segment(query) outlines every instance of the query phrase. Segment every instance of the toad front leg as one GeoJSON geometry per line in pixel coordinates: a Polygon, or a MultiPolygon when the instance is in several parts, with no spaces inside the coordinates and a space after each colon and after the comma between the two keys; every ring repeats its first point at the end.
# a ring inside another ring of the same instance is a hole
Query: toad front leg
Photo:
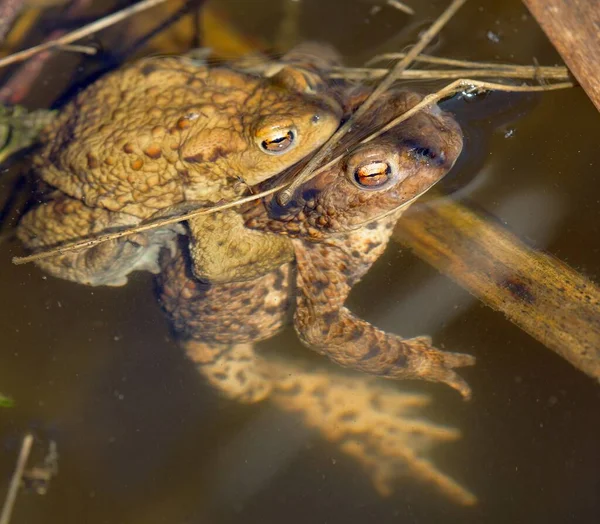
{"type": "MultiPolygon", "coordinates": [[[[198,215],[186,221],[189,232],[189,253],[192,263],[192,270],[196,279],[215,284],[223,284],[237,282],[249,282],[275,271],[282,265],[293,260],[293,251],[289,238],[268,232],[245,228],[243,217],[234,209],[227,209],[203,215],[198,215]]],[[[204,207],[211,208],[217,204],[204,201],[187,201],[167,207],[152,215],[147,221],[179,215],[204,207]]]]}
{"type": "Polygon", "coordinates": [[[269,274],[250,282],[217,284],[198,281],[192,275],[187,258],[180,252],[175,256],[163,257],[163,270],[157,278],[160,301],[175,330],[183,340],[183,345],[188,356],[195,364],[199,373],[213,386],[219,389],[224,396],[244,402],[257,402],[268,395],[272,387],[272,380],[265,368],[262,359],[254,352],[254,343],[271,337],[280,330],[288,318],[290,302],[290,265],[286,264],[269,274]]]}
{"type": "Polygon", "coordinates": [[[226,210],[217,213],[194,217],[187,222],[190,232],[190,253],[193,263],[193,270],[196,278],[215,283],[221,283],[251,281],[278,269],[281,265],[293,261],[293,252],[289,240],[285,237],[269,233],[245,228],[242,216],[234,210],[226,210]]]}
{"type": "Polygon", "coordinates": [[[445,383],[459,391],[466,400],[470,397],[471,391],[467,383],[454,372],[453,368],[471,365],[475,362],[474,356],[441,351],[432,346],[430,337],[420,337],[404,339],[396,335],[387,333],[356,317],[343,305],[353,285],[360,279],[383,250],[385,243],[377,242],[365,243],[363,238],[359,239],[350,235],[345,243],[334,245],[313,244],[296,240],[294,244],[298,266],[298,292],[294,322],[297,333],[304,344],[316,350],[342,366],[389,378],[416,379],[445,383]],[[352,250],[352,240],[362,240],[362,251],[352,250]]]}
{"type": "MultiPolygon", "coordinates": [[[[87,249],[68,252],[35,262],[41,269],[55,277],[91,286],[122,286],[127,283],[129,274],[136,270],[145,270],[155,273],[159,272],[158,258],[162,247],[174,251],[177,234],[182,231],[180,226],[176,225],[146,232],[102,243],[87,249]]],[[[56,191],[47,196],[46,200],[26,213],[17,227],[17,235],[26,248],[34,252],[41,249],[57,247],[64,243],[104,233],[108,231],[136,225],[139,219],[130,215],[87,206],[80,201],[56,191]]]]}

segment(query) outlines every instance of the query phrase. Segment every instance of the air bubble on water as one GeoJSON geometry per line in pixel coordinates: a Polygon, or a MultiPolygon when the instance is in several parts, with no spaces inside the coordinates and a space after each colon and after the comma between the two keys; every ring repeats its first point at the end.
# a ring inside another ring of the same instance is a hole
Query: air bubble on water
{"type": "Polygon", "coordinates": [[[477,98],[480,93],[476,86],[472,85],[473,86],[468,87],[461,92],[461,96],[465,101],[469,102],[473,101],[477,98]]]}

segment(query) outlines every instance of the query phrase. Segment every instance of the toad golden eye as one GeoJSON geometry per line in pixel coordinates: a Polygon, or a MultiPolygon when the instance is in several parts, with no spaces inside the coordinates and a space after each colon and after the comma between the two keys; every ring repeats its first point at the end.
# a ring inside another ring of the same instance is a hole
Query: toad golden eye
{"type": "Polygon", "coordinates": [[[260,146],[263,151],[268,154],[276,155],[284,153],[293,146],[296,138],[293,130],[288,129],[286,130],[275,130],[271,135],[266,137],[260,142],[260,146]]]}
{"type": "Polygon", "coordinates": [[[366,188],[379,188],[387,183],[392,175],[392,168],[387,162],[379,161],[373,161],[356,168],[354,175],[355,180],[359,186],[366,188]]]}

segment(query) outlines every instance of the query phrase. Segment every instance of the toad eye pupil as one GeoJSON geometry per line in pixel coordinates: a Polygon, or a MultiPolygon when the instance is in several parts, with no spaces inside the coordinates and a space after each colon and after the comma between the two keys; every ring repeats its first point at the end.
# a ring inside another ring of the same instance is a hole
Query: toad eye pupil
{"type": "Polygon", "coordinates": [[[379,161],[375,161],[357,168],[355,172],[355,180],[360,186],[369,188],[378,187],[386,183],[390,178],[392,171],[391,167],[387,162],[379,161]]]}
{"type": "Polygon", "coordinates": [[[294,131],[288,130],[285,134],[271,137],[266,139],[261,142],[261,148],[266,152],[276,154],[281,153],[288,149],[293,143],[295,138],[294,131]]]}

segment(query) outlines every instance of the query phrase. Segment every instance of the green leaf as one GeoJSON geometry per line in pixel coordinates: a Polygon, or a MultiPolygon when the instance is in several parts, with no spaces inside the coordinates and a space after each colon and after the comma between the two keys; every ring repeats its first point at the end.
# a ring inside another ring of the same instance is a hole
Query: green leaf
{"type": "Polygon", "coordinates": [[[14,406],[14,402],[11,398],[4,395],[0,393],[0,408],[10,408],[14,406]]]}

